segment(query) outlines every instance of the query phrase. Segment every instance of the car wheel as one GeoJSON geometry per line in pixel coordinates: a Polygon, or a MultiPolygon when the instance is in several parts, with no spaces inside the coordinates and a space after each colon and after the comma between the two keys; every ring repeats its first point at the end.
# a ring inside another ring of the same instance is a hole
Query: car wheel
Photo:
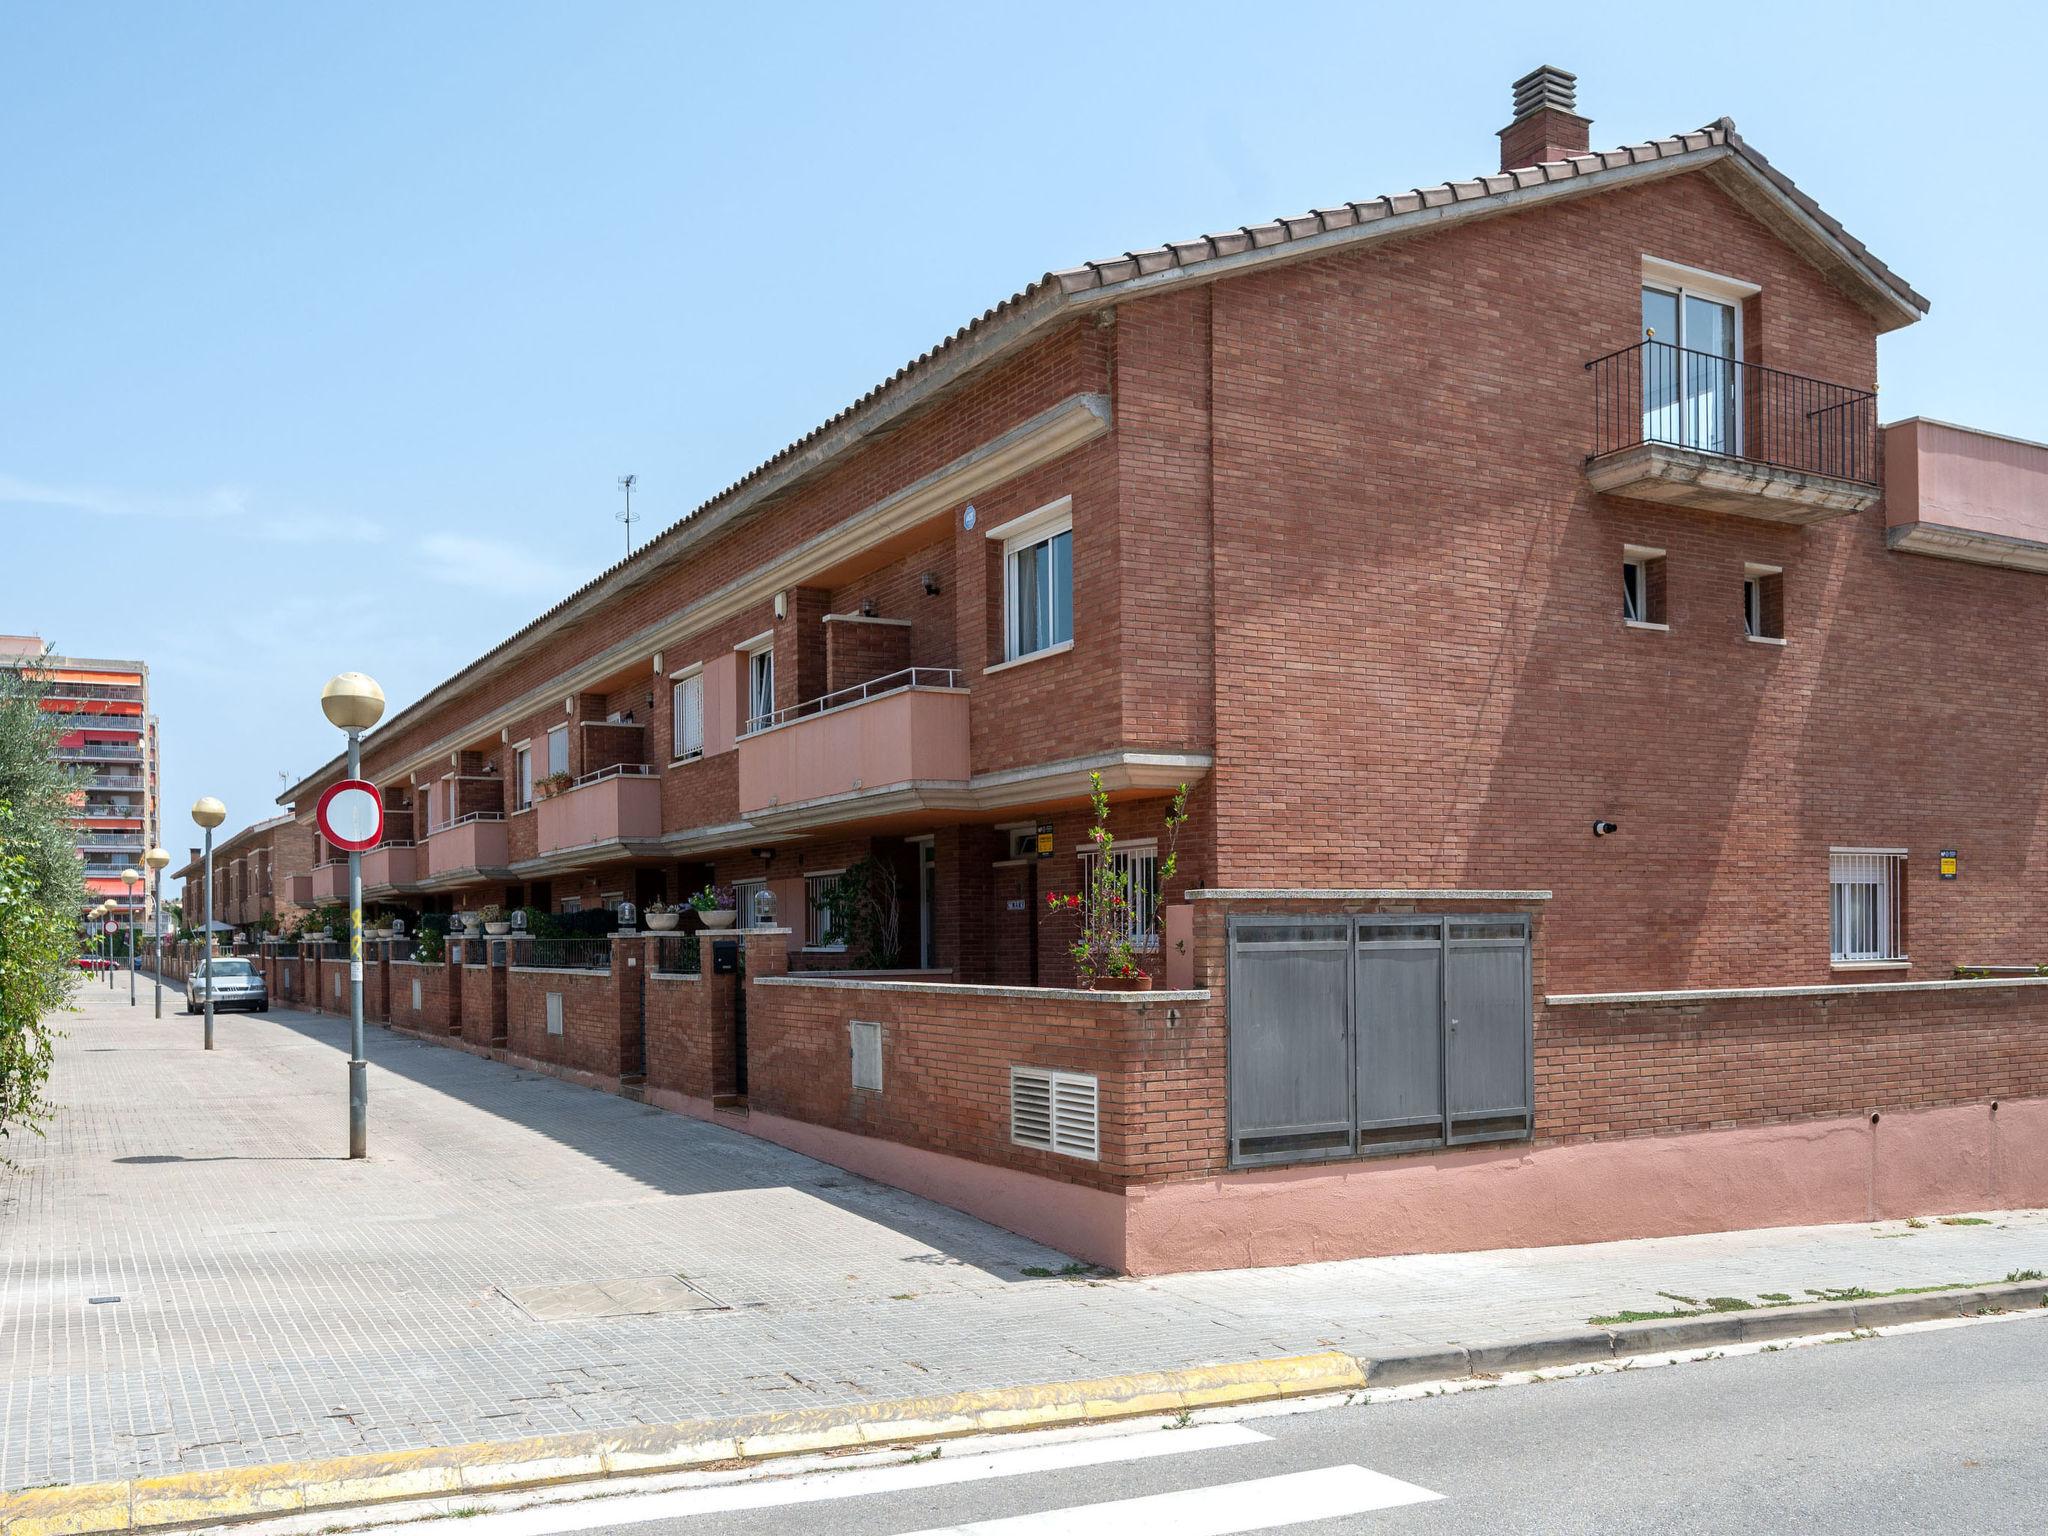
{"type": "Polygon", "coordinates": [[[269,1010],[269,1006],[268,1001],[255,1005],[255,1011],[261,1013],[267,1014],[269,1010]]]}

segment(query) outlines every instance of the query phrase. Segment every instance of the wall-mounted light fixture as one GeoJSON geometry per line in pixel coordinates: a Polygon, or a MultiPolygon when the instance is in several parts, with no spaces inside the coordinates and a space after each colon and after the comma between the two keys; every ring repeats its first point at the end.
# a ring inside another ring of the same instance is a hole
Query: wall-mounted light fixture
{"type": "Polygon", "coordinates": [[[788,611],[788,599],[786,591],[779,591],[775,594],[773,608],[776,620],[781,621],[786,619],[788,611]]]}
{"type": "Polygon", "coordinates": [[[937,573],[932,571],[927,571],[922,574],[921,581],[924,594],[928,596],[936,596],[942,591],[937,573]]]}
{"type": "Polygon", "coordinates": [[[870,597],[862,600],[859,606],[859,612],[864,617],[872,618],[878,615],[878,606],[874,598],[870,597]]]}
{"type": "Polygon", "coordinates": [[[1597,837],[1602,837],[1616,833],[1619,829],[1618,824],[1607,820],[1601,819],[1594,821],[1592,826],[1593,834],[1597,837]]]}

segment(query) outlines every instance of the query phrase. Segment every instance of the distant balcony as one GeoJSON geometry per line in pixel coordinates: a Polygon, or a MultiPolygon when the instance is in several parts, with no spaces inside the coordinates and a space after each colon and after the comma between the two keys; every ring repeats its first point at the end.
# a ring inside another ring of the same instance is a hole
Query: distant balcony
{"type": "Polygon", "coordinates": [[[1585,463],[1588,482],[1597,492],[1788,524],[1812,524],[1866,511],[1880,499],[1876,394],[1655,341],[1645,341],[1585,364],[1594,385],[1594,446],[1585,463]]]}
{"type": "Polygon", "coordinates": [[[314,865],[311,876],[312,904],[347,901],[349,895],[348,882],[348,867],[345,860],[314,865]]]}
{"type": "MultiPolygon", "coordinates": [[[[425,869],[415,866],[417,878],[434,880],[503,870],[507,864],[507,831],[502,812],[475,812],[429,833],[425,846],[425,869]]],[[[460,883],[450,878],[447,883],[460,883]]]]}
{"type": "Polygon", "coordinates": [[[143,754],[140,743],[132,745],[93,743],[68,746],[59,745],[52,754],[59,759],[80,760],[141,762],[143,754]]]}
{"type": "Polygon", "coordinates": [[[313,876],[309,873],[300,873],[286,877],[284,884],[286,901],[297,907],[308,907],[313,905],[313,876]]]}
{"type": "Polygon", "coordinates": [[[535,804],[538,855],[597,844],[656,839],[661,834],[661,792],[659,779],[642,765],[622,763],[582,777],[571,787],[535,804]]]}
{"type": "Polygon", "coordinates": [[[864,814],[947,804],[963,795],[970,772],[968,693],[951,670],[919,668],[896,673],[777,714],[739,742],[739,811],[756,822],[838,820],[840,811],[864,814]]]}
{"type": "Polygon", "coordinates": [[[392,840],[362,854],[362,878],[366,890],[400,889],[413,887],[417,878],[420,851],[409,841],[392,840]]]}
{"type": "Polygon", "coordinates": [[[1913,417],[1885,428],[1887,540],[1892,549],[2018,570],[2048,572],[2048,446],[1913,417]]]}

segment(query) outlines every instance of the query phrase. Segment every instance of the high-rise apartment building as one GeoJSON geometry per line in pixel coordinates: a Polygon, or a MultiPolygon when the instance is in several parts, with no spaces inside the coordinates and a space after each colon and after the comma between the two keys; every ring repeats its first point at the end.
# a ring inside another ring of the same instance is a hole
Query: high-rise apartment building
{"type": "MultiPolygon", "coordinates": [[[[132,898],[119,875],[130,866],[143,871],[142,856],[159,836],[157,722],[149,707],[147,665],[139,660],[76,657],[54,654],[37,635],[0,635],[0,666],[22,672],[45,687],[42,709],[56,717],[59,733],[55,755],[80,775],[83,785],[73,799],[78,851],[84,866],[88,894],[94,902],[109,898],[125,908],[132,898]]],[[[138,913],[147,911],[147,885],[137,886],[132,899],[138,913]]]]}

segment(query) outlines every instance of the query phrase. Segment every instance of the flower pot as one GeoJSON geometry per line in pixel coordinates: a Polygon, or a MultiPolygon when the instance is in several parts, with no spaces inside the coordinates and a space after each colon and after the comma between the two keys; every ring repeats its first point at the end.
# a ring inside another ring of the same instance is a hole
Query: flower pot
{"type": "Polygon", "coordinates": [[[699,916],[705,929],[725,929],[733,926],[737,917],[736,911],[730,909],[720,910],[699,911],[699,916]]]}
{"type": "Polygon", "coordinates": [[[499,922],[489,922],[484,925],[485,931],[489,936],[502,936],[510,932],[511,926],[510,921],[501,921],[499,922]]]}
{"type": "Polygon", "coordinates": [[[1141,972],[1133,976],[1117,977],[1096,977],[1091,984],[1091,990],[1126,992],[1152,990],[1153,980],[1149,973],[1141,972]]]}
{"type": "Polygon", "coordinates": [[[650,929],[657,932],[666,932],[674,930],[678,927],[681,914],[677,912],[645,913],[647,925],[650,929]]]}

